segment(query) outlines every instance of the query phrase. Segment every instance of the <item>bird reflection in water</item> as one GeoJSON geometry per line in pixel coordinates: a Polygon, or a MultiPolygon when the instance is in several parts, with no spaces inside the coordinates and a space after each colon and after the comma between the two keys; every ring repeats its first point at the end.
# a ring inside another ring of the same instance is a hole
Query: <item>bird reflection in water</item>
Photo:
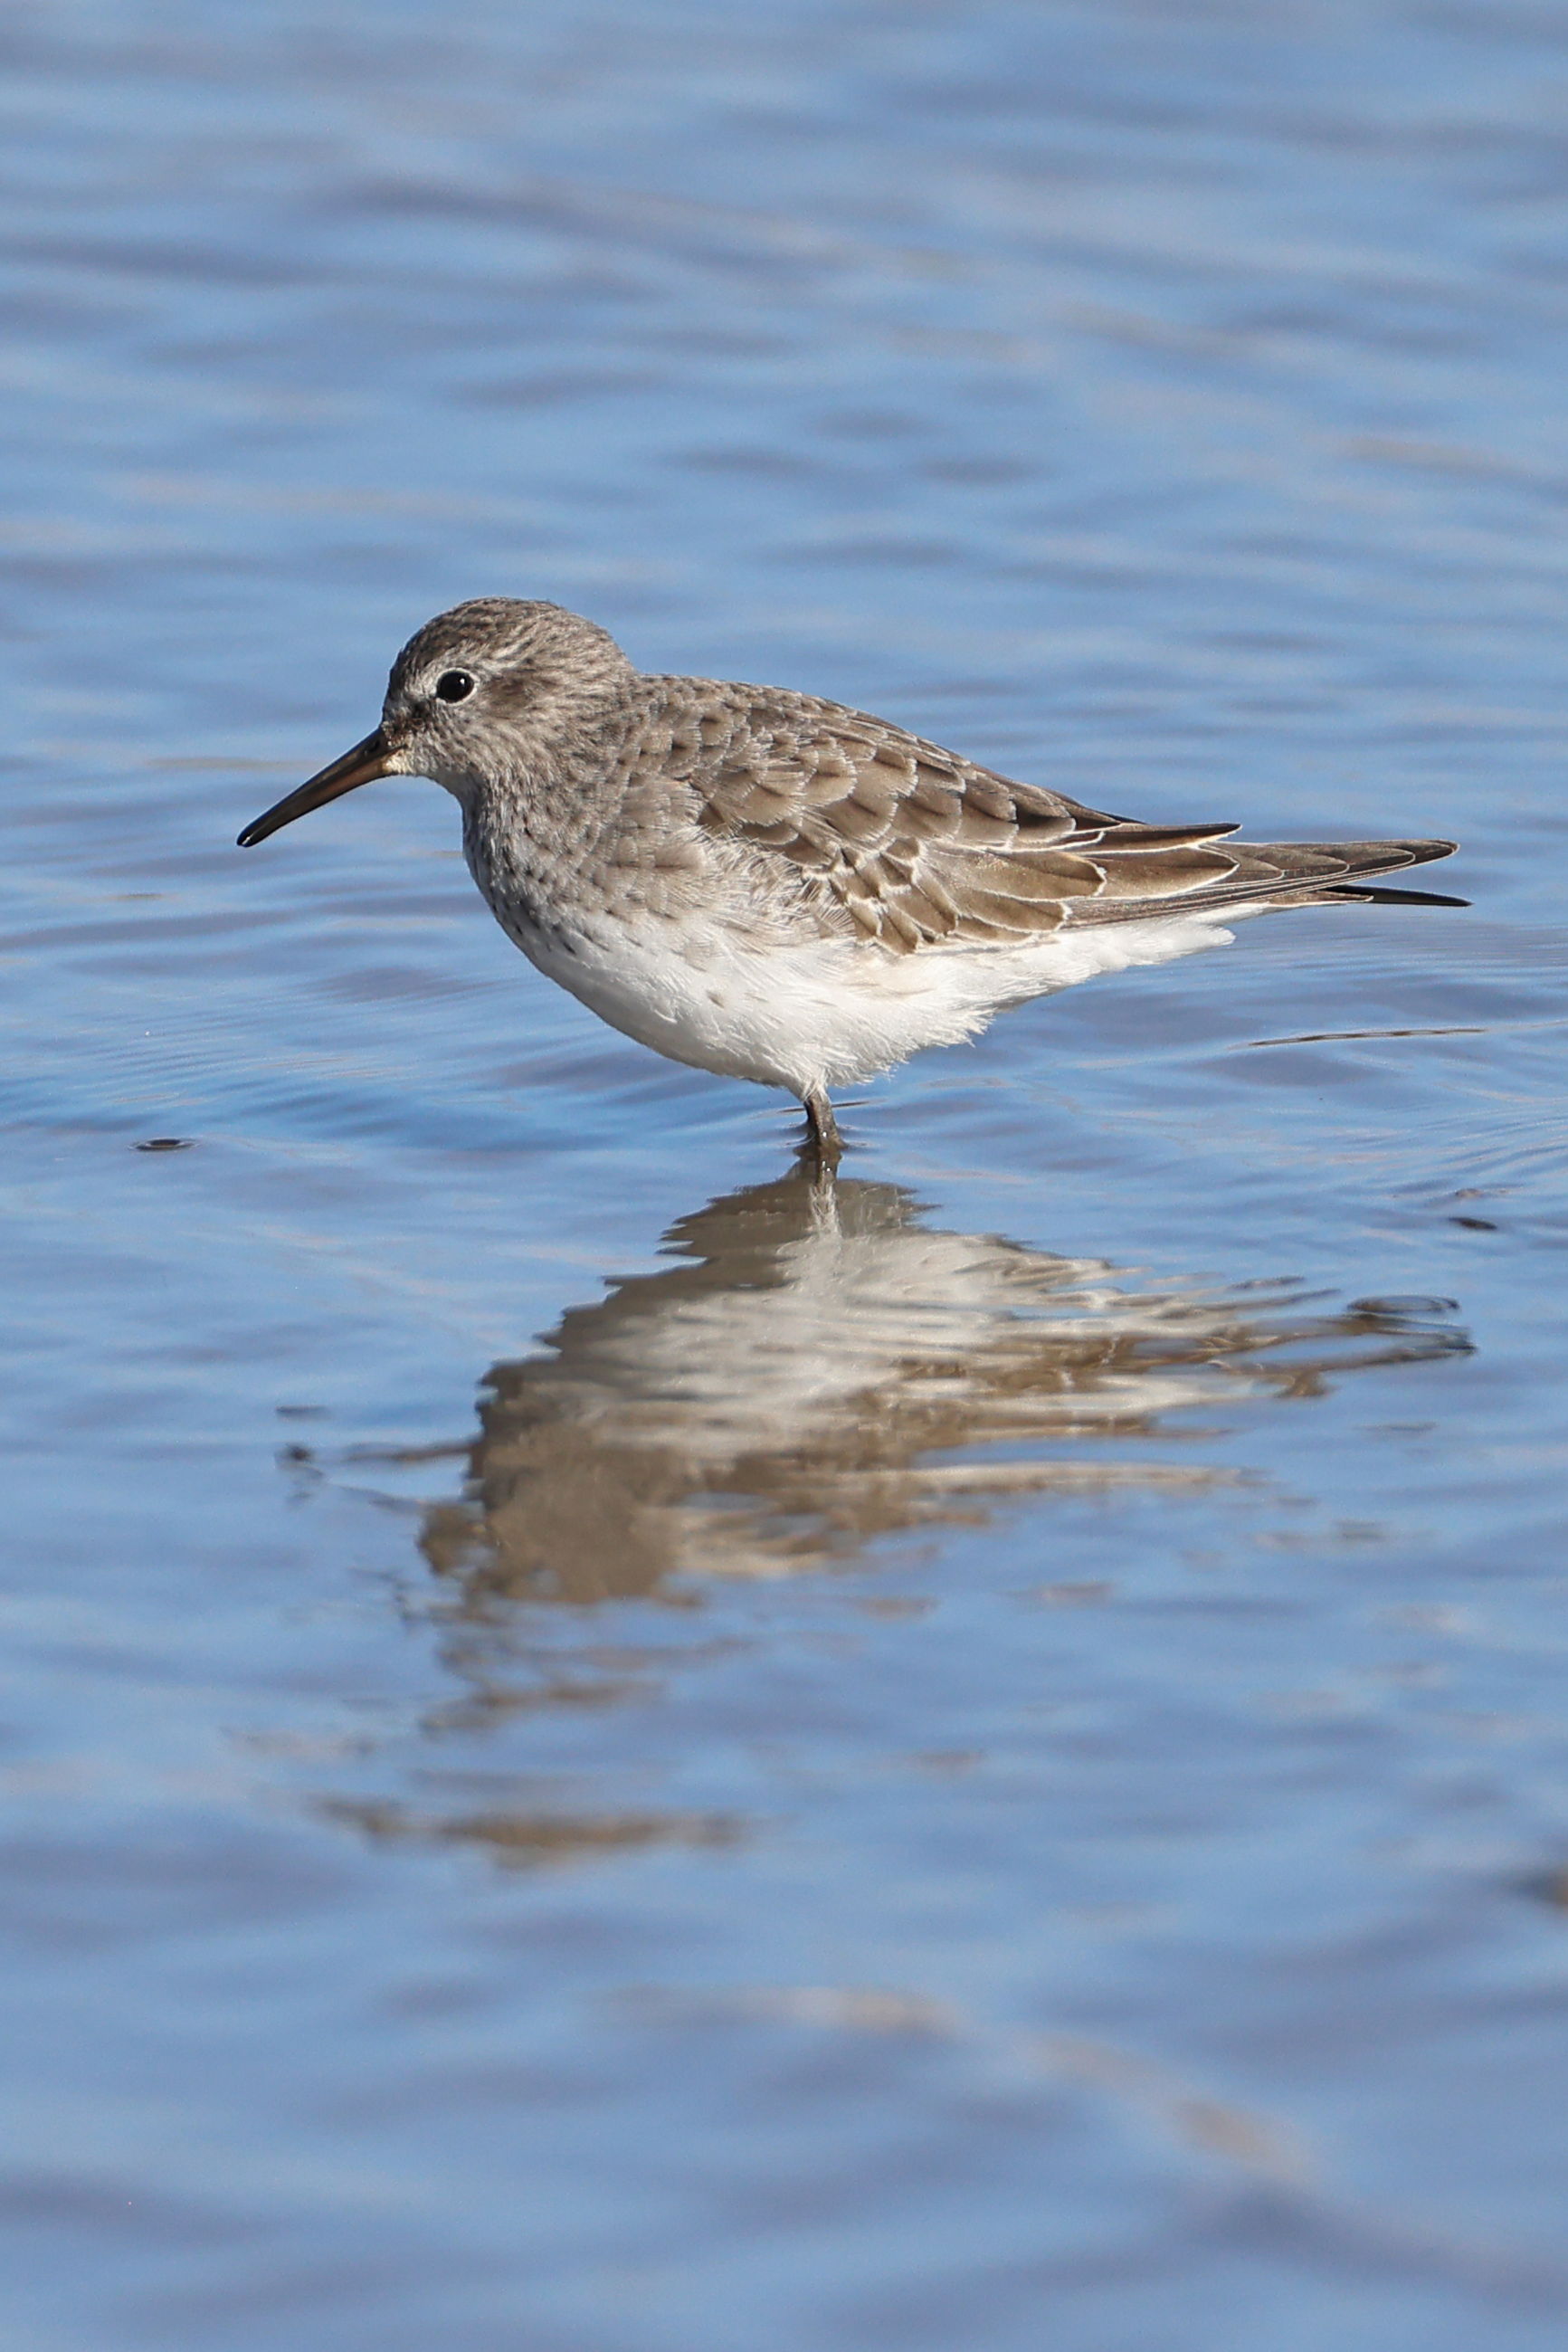
{"type": "Polygon", "coordinates": [[[1228,1409],[1248,1397],[1311,1398],[1340,1373],[1434,1358],[1466,1347],[1446,1300],[1363,1300],[1335,1311],[1287,1279],[1216,1292],[1166,1281],[1151,1287],[1100,1261],[1059,1256],[986,1235],[932,1230],[912,1195],[894,1184],[835,1180],[805,1168],[723,1198],[678,1223],[665,1237],[666,1269],[617,1280],[598,1303],[568,1310],[535,1357],[496,1364],[486,1380],[465,1498],[426,1507],[421,1544],[434,1570],[458,1582],[462,1613],[480,1617],[512,1601],[592,1601],[652,1593],[678,1577],[774,1575],[852,1561],[873,1538],[943,1520],[987,1520],[1004,1500],[1052,1490],[1208,1488],[1236,1474],[1201,1463],[1150,1459],[1138,1449],[1151,1438],[1188,1443],[1201,1432],[1172,1417],[1228,1409]]]}
{"type": "Polygon", "coordinates": [[[746,1818],[647,1803],[659,1768],[646,1752],[637,1693],[668,1665],[667,1627],[646,1644],[547,1605],[692,1594],[695,1582],[852,1565],[876,1538],[949,1521],[978,1523],[1049,1494],[1200,1494],[1240,1481],[1212,1457],[1216,1419],[1248,1400],[1311,1398],[1354,1370],[1425,1361],[1467,1347],[1447,1300],[1364,1299],[1339,1308],[1285,1279],[1217,1290],[928,1225],[914,1196],[895,1185],[841,1180],[806,1168],[715,1202],[671,1229],[661,1271],[615,1280],[598,1302],[569,1310],[531,1357],[496,1364],[486,1378],[464,1496],[420,1508],[443,1661],[463,1696],[420,1715],[420,1759],[396,1790],[323,1800],[322,1811],[375,1839],[467,1846],[507,1868],[540,1868],[657,1845],[726,1846],[749,1833],[746,1818]],[[591,1770],[568,1734],[574,1769],[558,1778],[550,1742],[524,1738],[527,1771],[508,1772],[491,1739],[519,1715],[567,1726],[595,1711],[591,1770]]]}

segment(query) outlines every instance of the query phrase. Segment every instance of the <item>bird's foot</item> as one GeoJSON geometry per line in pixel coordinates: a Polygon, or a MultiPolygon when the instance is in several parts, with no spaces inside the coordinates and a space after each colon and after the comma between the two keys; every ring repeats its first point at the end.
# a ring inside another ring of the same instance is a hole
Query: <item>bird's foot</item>
{"type": "Polygon", "coordinates": [[[830,1098],[824,1089],[814,1089],[803,1098],[806,1119],[805,1134],[797,1157],[809,1172],[831,1176],[837,1169],[844,1148],[830,1098]]]}

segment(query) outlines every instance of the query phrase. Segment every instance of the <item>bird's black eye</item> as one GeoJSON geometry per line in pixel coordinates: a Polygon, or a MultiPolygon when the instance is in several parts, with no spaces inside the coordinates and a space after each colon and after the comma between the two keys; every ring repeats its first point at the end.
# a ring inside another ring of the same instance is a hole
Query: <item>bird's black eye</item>
{"type": "Polygon", "coordinates": [[[441,675],[435,682],[434,692],[437,698],[447,703],[457,703],[468,698],[475,691],[476,680],[471,674],[462,669],[452,669],[441,675]]]}

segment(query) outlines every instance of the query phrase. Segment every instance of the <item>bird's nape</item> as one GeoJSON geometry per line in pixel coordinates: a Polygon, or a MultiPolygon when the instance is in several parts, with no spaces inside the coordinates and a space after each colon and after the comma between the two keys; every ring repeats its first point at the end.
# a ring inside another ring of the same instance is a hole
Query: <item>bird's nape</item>
{"type": "Polygon", "coordinates": [[[1455,844],[1437,839],[1276,844],[1239,841],[1228,824],[1143,824],[1000,774],[876,716],[787,688],[638,673],[605,630],[553,604],[495,598],[473,600],[423,625],[394,662],[380,728],[254,820],[238,837],[246,848],[377,776],[425,773],[459,799],[468,866],[501,926],[538,967],[623,1034],[688,1066],[789,1090],[806,1106],[810,1150],[828,1160],[839,1145],[829,1089],[869,1079],[926,1047],[972,1038],[1002,1009],[1091,978],[1160,962],[1227,940],[1238,918],[1313,903],[1458,907],[1463,899],[1383,885],[1383,877],[1450,854],[1455,844]]]}

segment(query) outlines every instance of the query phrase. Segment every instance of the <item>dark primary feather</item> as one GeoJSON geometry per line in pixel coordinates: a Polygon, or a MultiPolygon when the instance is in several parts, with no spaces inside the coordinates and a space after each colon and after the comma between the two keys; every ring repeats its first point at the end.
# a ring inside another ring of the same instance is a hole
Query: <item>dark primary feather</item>
{"type": "Polygon", "coordinates": [[[864,937],[902,953],[937,943],[997,946],[1025,943],[1058,929],[1356,895],[1347,884],[1448,855],[1455,845],[1439,840],[1255,845],[1228,841],[1234,824],[1151,825],[1089,808],[1052,791],[1008,779],[871,716],[783,690],[666,678],[653,723],[664,773],[690,782],[700,800],[699,824],[714,836],[774,855],[831,895],[864,937]]]}

